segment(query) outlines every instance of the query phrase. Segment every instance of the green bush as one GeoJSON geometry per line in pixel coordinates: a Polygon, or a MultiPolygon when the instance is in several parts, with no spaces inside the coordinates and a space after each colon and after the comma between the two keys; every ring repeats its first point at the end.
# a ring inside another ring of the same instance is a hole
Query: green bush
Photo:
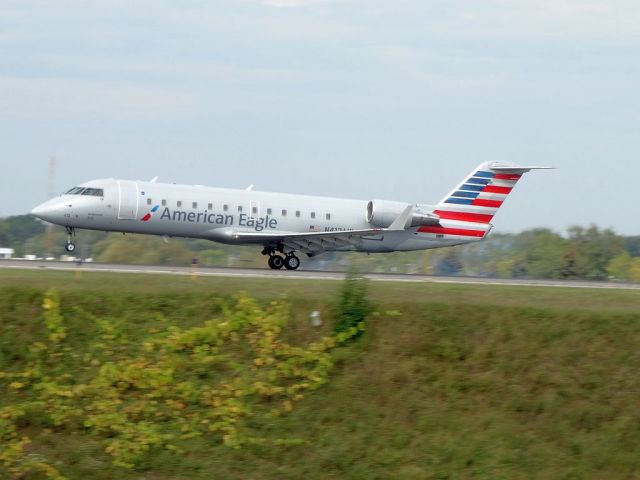
{"type": "Polygon", "coordinates": [[[356,270],[352,269],[347,275],[341,286],[338,297],[332,308],[336,321],[334,328],[334,333],[339,337],[344,335],[354,339],[360,336],[364,331],[366,318],[373,310],[371,302],[367,299],[368,289],[368,281],[360,274],[356,270]]]}
{"type": "Polygon", "coordinates": [[[134,338],[127,338],[120,322],[94,316],[76,306],[75,313],[83,313],[97,331],[88,342],[73,343],[79,334],[63,313],[61,295],[50,289],[42,299],[41,341],[30,343],[29,354],[17,369],[0,371],[0,479],[5,473],[17,479],[38,475],[54,480],[64,479],[60,471],[42,457],[30,457],[25,427],[30,424],[34,430],[65,431],[84,436],[89,441],[100,441],[115,467],[141,468],[149,455],[163,451],[183,453],[190,438],[201,438],[236,449],[258,445],[295,445],[300,439],[287,437],[273,439],[262,436],[258,427],[290,412],[307,394],[328,382],[333,363],[330,352],[336,346],[349,340],[353,329],[342,332],[335,337],[325,337],[303,346],[293,346],[281,340],[282,329],[290,319],[289,304],[275,300],[264,306],[243,294],[237,295],[232,303],[222,305],[221,316],[187,328],[161,322],[134,338]]]}

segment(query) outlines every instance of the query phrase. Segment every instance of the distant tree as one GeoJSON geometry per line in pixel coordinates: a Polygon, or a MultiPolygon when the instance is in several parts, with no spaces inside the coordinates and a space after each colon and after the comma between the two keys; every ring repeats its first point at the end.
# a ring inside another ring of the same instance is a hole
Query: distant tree
{"type": "Polygon", "coordinates": [[[180,242],[174,241],[164,242],[161,238],[142,235],[126,235],[108,239],[106,247],[97,257],[97,261],[108,263],[153,264],[182,265],[190,265],[194,253],[189,250],[180,242]]]}
{"type": "Polygon", "coordinates": [[[493,275],[502,278],[510,278],[516,275],[513,273],[517,271],[516,266],[516,260],[512,258],[503,258],[496,262],[494,265],[493,275]]]}
{"type": "Polygon", "coordinates": [[[571,258],[573,264],[570,270],[571,277],[593,280],[605,280],[608,276],[607,268],[612,259],[623,251],[622,239],[609,229],[604,230],[600,230],[594,224],[586,229],[584,227],[574,226],[569,229],[569,240],[572,249],[571,258]]]}
{"type": "Polygon", "coordinates": [[[631,255],[626,251],[625,251],[612,258],[607,267],[607,271],[610,276],[616,279],[623,280],[629,280],[631,275],[632,259],[631,255]]]}
{"type": "MultiPolygon", "coordinates": [[[[453,247],[460,250],[460,257],[463,267],[462,273],[475,275],[488,276],[510,277],[512,275],[511,268],[514,262],[513,253],[514,235],[510,234],[501,234],[497,233],[491,235],[486,239],[481,242],[457,247],[453,247]]],[[[447,250],[440,250],[443,252],[447,250]]]]}
{"type": "Polygon", "coordinates": [[[463,266],[461,261],[459,252],[452,248],[447,251],[445,255],[438,264],[436,269],[436,273],[440,275],[459,275],[462,270],[463,266]]]}
{"type": "Polygon", "coordinates": [[[632,236],[630,237],[623,237],[622,242],[624,247],[632,257],[640,257],[640,236],[632,236]]]}
{"type": "Polygon", "coordinates": [[[629,280],[635,282],[640,282],[640,257],[636,257],[632,259],[632,260],[629,271],[629,280]]]}
{"type": "Polygon", "coordinates": [[[45,232],[45,226],[41,221],[30,215],[21,215],[0,219],[0,247],[11,248],[15,249],[18,255],[23,254],[24,245],[31,237],[45,232]]]}
{"type": "Polygon", "coordinates": [[[220,249],[211,249],[207,250],[203,250],[196,252],[199,259],[201,263],[201,265],[206,266],[214,267],[219,266],[225,266],[225,261],[226,255],[224,251],[220,249]]]}
{"type": "Polygon", "coordinates": [[[537,278],[561,278],[563,275],[568,241],[558,234],[547,229],[536,229],[521,233],[517,243],[523,257],[522,267],[528,277],[537,278]]]}

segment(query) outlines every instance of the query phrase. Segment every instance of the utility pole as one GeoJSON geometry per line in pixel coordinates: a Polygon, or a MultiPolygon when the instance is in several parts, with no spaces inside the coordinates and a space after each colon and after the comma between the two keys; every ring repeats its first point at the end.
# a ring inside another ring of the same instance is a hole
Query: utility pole
{"type": "MultiPolygon", "coordinates": [[[[55,180],[56,160],[55,156],[49,156],[48,183],[48,198],[50,199],[55,196],[55,180]]],[[[53,241],[53,224],[47,223],[46,227],[45,240],[45,258],[52,257],[53,241]]]]}

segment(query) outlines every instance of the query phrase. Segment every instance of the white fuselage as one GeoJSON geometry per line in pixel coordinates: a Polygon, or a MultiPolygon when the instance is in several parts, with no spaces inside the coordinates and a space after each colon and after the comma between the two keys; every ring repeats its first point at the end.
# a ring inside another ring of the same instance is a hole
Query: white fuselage
{"type": "MultiPolygon", "coordinates": [[[[37,207],[31,213],[49,222],[72,228],[206,239],[218,242],[234,244],[265,244],[277,241],[275,235],[300,234],[314,232],[335,232],[358,231],[373,228],[366,215],[369,201],[197,186],[110,179],[85,182],[80,187],[92,188],[98,192],[94,195],[76,194],[64,194],[37,207]],[[250,233],[256,236],[238,238],[237,233],[250,233]]],[[[418,227],[409,227],[400,231],[385,231],[377,235],[362,237],[350,242],[324,242],[321,251],[354,250],[368,252],[387,252],[401,250],[416,250],[454,245],[479,239],[450,238],[446,236],[420,232],[418,227]]],[[[408,203],[388,202],[396,205],[397,213],[408,203]]],[[[426,211],[433,208],[423,205],[415,206],[426,211]]]]}

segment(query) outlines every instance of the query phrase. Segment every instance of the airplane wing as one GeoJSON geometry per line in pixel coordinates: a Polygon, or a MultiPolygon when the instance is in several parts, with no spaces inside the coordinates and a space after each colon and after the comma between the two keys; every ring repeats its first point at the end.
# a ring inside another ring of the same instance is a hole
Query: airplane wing
{"type": "Polygon", "coordinates": [[[281,233],[261,232],[233,232],[230,237],[240,241],[244,240],[256,243],[262,243],[266,244],[279,242],[293,249],[312,255],[320,253],[326,250],[356,245],[364,238],[380,235],[386,232],[404,230],[409,222],[413,208],[410,204],[405,209],[388,228],[376,228],[344,231],[322,232],[285,232],[281,233]]]}

